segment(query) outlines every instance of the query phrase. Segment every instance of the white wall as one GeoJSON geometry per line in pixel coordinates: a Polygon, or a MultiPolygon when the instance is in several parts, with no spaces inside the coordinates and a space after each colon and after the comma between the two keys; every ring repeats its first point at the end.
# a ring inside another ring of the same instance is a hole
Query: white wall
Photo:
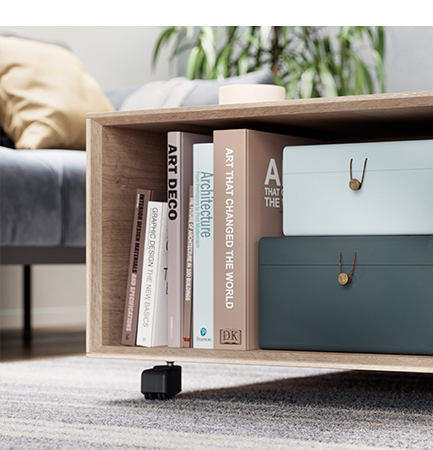
{"type": "MultiPolygon", "coordinates": [[[[36,265],[32,267],[32,297],[33,301],[32,314],[32,320],[35,328],[54,328],[68,326],[84,328],[85,324],[85,298],[86,294],[85,277],[85,265],[81,264],[74,265],[36,265]]],[[[0,320],[0,328],[5,329],[16,329],[22,327],[23,277],[23,270],[21,266],[1,266],[0,297],[1,301],[0,320]]]]}
{"type": "MultiPolygon", "coordinates": [[[[88,71],[99,83],[103,89],[140,85],[149,81],[169,79],[177,73],[176,64],[168,64],[168,58],[162,54],[155,71],[151,67],[154,45],[163,27],[9,27],[1,26],[0,34],[12,34],[35,39],[64,42],[79,57],[88,71]]],[[[85,323],[85,265],[40,265],[33,268],[33,286],[32,291],[34,303],[33,314],[33,323],[36,328],[45,327],[77,326],[84,327],[85,323]]],[[[5,329],[21,328],[22,324],[22,268],[18,266],[0,266],[0,328],[5,329]]]]}
{"type": "Polygon", "coordinates": [[[99,83],[104,90],[118,87],[139,85],[148,81],[168,79],[176,74],[176,68],[174,64],[170,66],[166,57],[160,57],[155,71],[152,70],[152,59],[155,43],[163,27],[77,27],[73,26],[67,27],[10,27],[0,26],[0,34],[12,34],[35,39],[65,43],[80,59],[88,71],[99,83]]]}
{"type": "Polygon", "coordinates": [[[395,26],[386,28],[386,56],[387,92],[401,92],[433,90],[433,60],[432,56],[433,34],[433,27],[409,26],[395,26]]]}

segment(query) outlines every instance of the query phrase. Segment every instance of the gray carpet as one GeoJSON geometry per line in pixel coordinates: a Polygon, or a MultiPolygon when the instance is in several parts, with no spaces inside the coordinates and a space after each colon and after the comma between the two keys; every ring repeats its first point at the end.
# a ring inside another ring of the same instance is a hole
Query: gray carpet
{"type": "Polygon", "coordinates": [[[264,367],[194,364],[183,363],[183,391],[175,399],[167,401],[146,401],[140,393],[140,373],[154,363],[134,361],[96,360],[83,357],[70,357],[57,359],[0,364],[0,449],[7,449],[175,449],[327,449],[348,450],[371,449],[433,449],[433,379],[431,375],[335,371],[264,367]]]}

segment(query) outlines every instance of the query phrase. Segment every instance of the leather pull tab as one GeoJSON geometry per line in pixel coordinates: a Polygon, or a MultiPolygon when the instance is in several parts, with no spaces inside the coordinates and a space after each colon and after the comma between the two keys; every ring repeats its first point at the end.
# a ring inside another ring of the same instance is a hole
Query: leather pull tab
{"type": "Polygon", "coordinates": [[[340,251],[339,258],[339,271],[338,282],[343,286],[348,284],[351,282],[353,275],[355,261],[357,253],[355,252],[354,254],[350,276],[349,277],[346,273],[342,272],[342,266],[341,262],[342,254],[340,251]]]}
{"type": "Polygon", "coordinates": [[[364,165],[361,182],[352,176],[352,167],[353,159],[350,160],[350,179],[349,186],[351,190],[356,191],[361,189],[364,179],[365,171],[367,162],[367,158],[366,157],[364,164],[364,165]]]}

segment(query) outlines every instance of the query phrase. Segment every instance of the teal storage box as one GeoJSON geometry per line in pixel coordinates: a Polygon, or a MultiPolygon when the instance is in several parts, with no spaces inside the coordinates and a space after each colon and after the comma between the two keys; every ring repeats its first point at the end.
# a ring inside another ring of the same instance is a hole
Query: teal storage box
{"type": "Polygon", "coordinates": [[[341,237],[297,237],[263,238],[259,244],[259,345],[263,349],[429,355],[433,355],[433,236],[347,236],[341,237]],[[352,280],[344,286],[339,283],[341,252],[341,273],[350,276],[355,253],[352,280]]]}

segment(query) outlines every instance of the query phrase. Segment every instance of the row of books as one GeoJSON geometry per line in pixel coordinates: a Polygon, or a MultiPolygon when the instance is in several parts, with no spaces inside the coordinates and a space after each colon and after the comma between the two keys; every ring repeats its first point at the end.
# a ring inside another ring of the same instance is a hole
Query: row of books
{"type": "Polygon", "coordinates": [[[258,243],[261,237],[282,236],[282,151],[285,146],[311,143],[308,139],[247,129],[215,130],[212,136],[181,132],[169,132],[167,138],[167,191],[162,192],[138,190],[134,221],[122,340],[125,345],[184,347],[239,350],[258,349],[258,243]]]}
{"type": "Polygon", "coordinates": [[[137,188],[133,225],[127,286],[122,337],[122,343],[126,345],[137,345],[149,347],[167,345],[167,249],[168,245],[167,194],[166,190],[158,191],[137,188]]]}

